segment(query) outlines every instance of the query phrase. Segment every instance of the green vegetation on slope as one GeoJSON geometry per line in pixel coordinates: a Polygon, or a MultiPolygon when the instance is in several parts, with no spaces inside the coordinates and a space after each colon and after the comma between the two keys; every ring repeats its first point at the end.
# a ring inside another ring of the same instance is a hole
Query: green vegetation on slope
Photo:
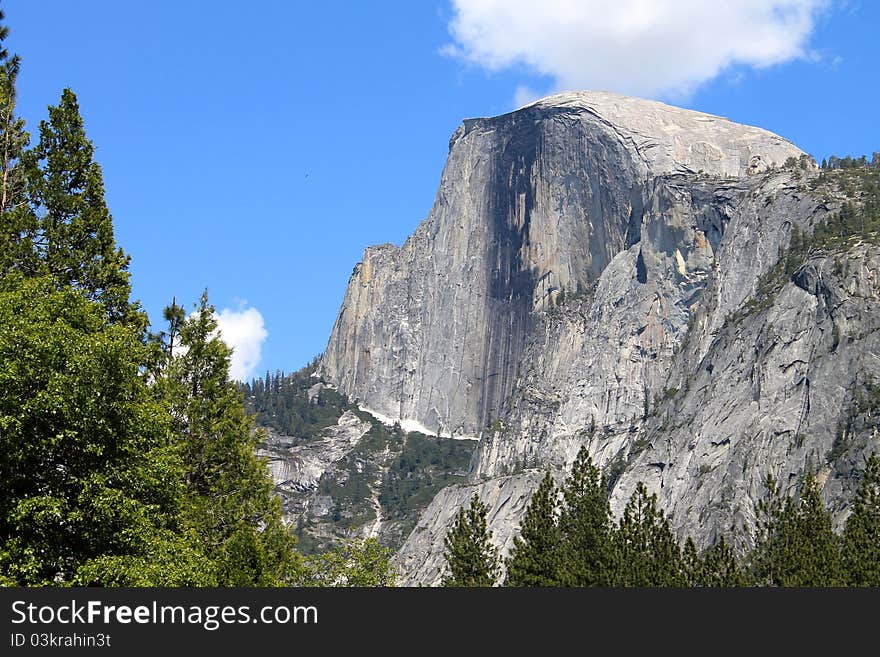
{"type": "Polygon", "coordinates": [[[408,433],[402,452],[393,459],[384,477],[379,501],[382,507],[384,517],[405,522],[409,529],[413,527],[419,514],[443,487],[464,481],[468,471],[471,457],[475,446],[474,441],[466,441],[447,438],[438,438],[417,433],[408,433]]]}
{"type": "Polygon", "coordinates": [[[758,282],[756,292],[740,310],[732,315],[730,320],[736,322],[745,317],[769,308],[782,288],[805,262],[812,257],[843,252],[860,241],[880,245],[880,162],[869,166],[866,159],[843,158],[854,163],[842,168],[824,169],[809,181],[809,188],[828,205],[837,204],[839,208],[814,225],[811,232],[806,232],[793,225],[787,248],[781,248],[776,263],[762,275],[758,282]]]}
{"type": "MultiPolygon", "coordinates": [[[[549,473],[533,496],[507,561],[506,586],[726,587],[749,586],[812,587],[841,586],[880,586],[880,458],[874,453],[867,459],[843,534],[833,533],[830,512],[823,506],[817,481],[809,472],[800,485],[797,496],[784,496],[774,480],[768,478],[765,498],[756,507],[758,523],[751,541],[754,547],[739,558],[723,536],[700,555],[689,537],[682,548],[675,540],[670,517],[658,508],[657,499],[640,481],[619,520],[614,523],[602,475],[592,463],[586,448],[582,448],[559,493],[549,473]]],[[[487,509],[475,495],[468,509],[460,508],[445,540],[444,586],[490,586],[498,583],[498,562],[486,526],[487,509]]]]}
{"type": "MultiPolygon", "coordinates": [[[[353,413],[370,427],[353,448],[323,474],[318,483],[316,494],[332,499],[328,514],[318,516],[312,513],[299,514],[296,523],[300,549],[307,553],[325,550],[377,518],[377,510],[388,528],[380,535],[383,543],[396,549],[412,530],[421,512],[444,486],[464,481],[476,441],[437,437],[414,432],[404,432],[399,425],[387,426],[349,402],[341,395],[314,376],[317,365],[317,360],[293,374],[278,373],[254,380],[242,386],[249,412],[253,413],[257,422],[286,436],[285,445],[296,446],[316,443],[328,427],[334,426],[345,411],[353,413]]],[[[295,493],[304,498],[312,493],[295,493]]]]}
{"type": "Polygon", "coordinates": [[[312,376],[318,363],[316,359],[296,372],[288,374],[280,371],[271,374],[267,371],[265,376],[242,385],[247,411],[256,416],[256,422],[261,426],[273,429],[277,433],[293,437],[302,442],[307,442],[318,436],[323,429],[336,423],[338,419],[350,406],[343,396],[331,388],[323,387],[312,402],[309,398],[308,392],[318,381],[312,376]]]}

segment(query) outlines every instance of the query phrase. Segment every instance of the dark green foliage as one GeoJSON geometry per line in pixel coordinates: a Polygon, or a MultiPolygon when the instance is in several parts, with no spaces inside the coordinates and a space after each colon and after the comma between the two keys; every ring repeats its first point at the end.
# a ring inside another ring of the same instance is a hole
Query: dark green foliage
{"type": "Polygon", "coordinates": [[[874,427],[880,424],[880,386],[872,378],[866,380],[853,382],[851,389],[851,397],[839,418],[832,447],[825,459],[830,463],[834,463],[844,456],[854,444],[855,438],[859,431],[857,427],[868,428],[874,427]]]}
{"type": "Polygon", "coordinates": [[[639,482],[625,509],[614,537],[617,564],[615,586],[653,587],[662,586],[683,586],[687,584],[681,552],[670,527],[668,518],[658,509],[656,494],[649,495],[644,483],[639,482]]]}
{"type": "Polygon", "coordinates": [[[861,239],[878,243],[880,230],[880,168],[860,164],[861,160],[851,160],[857,164],[852,166],[831,167],[812,180],[810,186],[816,193],[823,193],[827,202],[843,197],[840,210],[814,226],[811,244],[813,248],[831,251],[846,247],[852,240],[861,239]]]}
{"type": "Polygon", "coordinates": [[[864,382],[863,386],[855,391],[852,412],[856,414],[869,413],[875,415],[880,414],[880,384],[873,380],[869,380],[864,382]]]}
{"type": "Polygon", "coordinates": [[[389,560],[391,555],[389,550],[381,545],[373,538],[348,540],[333,550],[317,555],[311,555],[305,559],[302,571],[295,583],[300,586],[337,587],[393,587],[394,577],[389,560]]]}
{"type": "Polygon", "coordinates": [[[598,467],[593,464],[586,446],[582,447],[562,488],[563,503],[559,518],[560,541],[558,580],[560,585],[573,587],[596,586],[605,586],[613,583],[612,521],[610,508],[606,495],[606,489],[598,467]]]}
{"type": "Polygon", "coordinates": [[[880,587],[880,461],[876,454],[872,454],[869,458],[853,503],[852,511],[847,520],[843,534],[842,557],[848,585],[880,587]]]}
{"type": "Polygon", "coordinates": [[[816,166],[815,160],[810,156],[806,154],[803,154],[797,158],[791,156],[787,158],[783,165],[784,168],[795,170],[794,171],[797,178],[799,172],[809,170],[816,166]]]}
{"type": "Polygon", "coordinates": [[[340,460],[332,471],[325,474],[319,482],[318,491],[331,497],[335,501],[331,518],[340,530],[347,531],[374,519],[377,515],[373,505],[374,487],[380,475],[377,459],[377,455],[385,451],[399,451],[404,443],[404,435],[398,425],[390,429],[366,413],[358,412],[360,418],[370,423],[370,429],[362,436],[353,450],[340,460]]]}
{"type": "Polygon", "coordinates": [[[681,552],[683,570],[687,579],[687,585],[691,587],[698,587],[707,586],[706,582],[708,578],[705,565],[692,539],[689,535],[681,552]]]}
{"type": "Polygon", "coordinates": [[[309,400],[308,390],[319,381],[312,376],[317,366],[317,358],[307,366],[291,374],[280,372],[274,374],[266,373],[265,377],[242,385],[247,411],[256,415],[256,422],[260,425],[274,429],[277,433],[294,437],[303,443],[318,436],[323,429],[334,424],[349,406],[344,397],[332,389],[323,387],[313,402],[309,400]]]}
{"type": "Polygon", "coordinates": [[[163,311],[163,318],[168,324],[169,328],[167,332],[163,331],[156,337],[160,344],[164,345],[163,351],[166,363],[172,362],[175,347],[179,346],[180,338],[180,333],[185,321],[185,309],[176,303],[176,297],[169,306],[165,307],[163,311]]]}
{"type": "Polygon", "coordinates": [[[102,169],[93,159],[93,145],[86,136],[76,97],[70,89],[65,89],[58,106],[49,108],[49,120],[40,122],[40,142],[23,156],[28,178],[27,189],[29,201],[37,218],[37,228],[33,245],[41,268],[57,280],[60,285],[75,287],[91,299],[101,303],[112,320],[133,320],[143,323],[144,319],[129,302],[130,290],[128,268],[129,258],[116,246],[111,217],[105,202],[102,169]]]}
{"type": "Polygon", "coordinates": [[[649,495],[643,483],[638,484],[618,524],[612,522],[599,470],[592,463],[583,447],[563,487],[563,505],[560,513],[559,496],[551,476],[546,475],[531,501],[508,559],[505,586],[636,586],[641,587],[682,586],[719,587],[746,586],[751,583],[732,550],[722,537],[701,556],[689,537],[683,550],[679,548],[671,529],[670,520],[658,509],[656,495],[649,495]]]}
{"type": "Polygon", "coordinates": [[[318,493],[332,497],[334,504],[331,520],[342,530],[348,530],[375,518],[375,512],[371,506],[370,502],[373,492],[370,483],[376,476],[375,469],[353,455],[349,454],[337,464],[338,469],[343,471],[345,475],[340,482],[337,478],[325,474],[318,483],[318,493]]]}
{"type": "Polygon", "coordinates": [[[794,224],[787,248],[780,248],[778,260],[758,281],[756,291],[745,306],[731,317],[733,321],[766,309],[771,305],[784,284],[790,280],[799,267],[816,254],[837,252],[846,249],[853,241],[862,240],[880,244],[880,170],[860,164],[861,160],[850,158],[839,159],[832,157],[828,169],[811,179],[810,186],[815,193],[824,193],[826,203],[837,202],[842,195],[840,209],[815,224],[810,231],[805,232],[794,224]]]}
{"type": "MultiPolygon", "coordinates": [[[[260,438],[253,431],[252,419],[245,413],[240,392],[228,377],[230,350],[216,335],[217,324],[206,292],[193,315],[180,325],[180,343],[184,353],[169,360],[163,386],[169,402],[175,432],[181,439],[189,504],[188,521],[203,545],[207,558],[215,564],[218,586],[273,586],[289,580],[298,564],[294,558],[292,539],[281,521],[280,507],[264,462],[253,452],[260,438]]],[[[167,315],[176,316],[172,309],[167,315]]]]}
{"type": "Polygon", "coordinates": [[[424,435],[416,432],[404,433],[399,426],[387,427],[367,414],[358,411],[359,416],[372,426],[361,438],[354,449],[336,463],[333,469],[322,477],[318,485],[318,492],[333,499],[334,505],[328,518],[341,533],[373,520],[376,516],[374,498],[379,503],[383,520],[394,523],[394,535],[383,536],[383,540],[395,541],[394,536],[406,537],[415,525],[420,513],[444,486],[464,481],[474,446],[474,442],[424,435]]]}
{"type": "Polygon", "coordinates": [[[683,566],[688,586],[697,587],[741,587],[748,586],[750,582],[748,575],[741,566],[733,550],[728,544],[723,537],[707,549],[702,556],[698,555],[694,543],[689,537],[682,552],[683,566]]]}
{"type": "MultiPolygon", "coordinates": [[[[0,46],[0,168],[0,266],[0,274],[16,270],[28,272],[34,269],[34,257],[32,245],[32,236],[36,227],[36,219],[26,200],[26,172],[22,164],[22,157],[29,140],[23,120],[16,116],[16,85],[21,59],[17,56],[10,57],[6,49],[0,46]]],[[[9,32],[7,26],[0,26],[0,44],[9,32]]],[[[0,22],[4,14],[0,9],[0,22]]]]}
{"type": "Polygon", "coordinates": [[[21,585],[119,583],[121,570],[140,571],[136,582],[172,585],[210,583],[211,568],[200,561],[197,545],[185,528],[183,465],[180,450],[170,430],[170,418],[139,372],[151,355],[136,329],[108,322],[102,307],[69,288],[58,289],[55,281],[47,277],[28,279],[10,276],[0,279],[0,476],[5,491],[0,498],[0,574],[21,585]],[[141,568],[150,563],[152,571],[141,568]]]}
{"type": "Polygon", "coordinates": [[[775,481],[769,477],[767,482],[768,496],[758,504],[758,521],[754,547],[750,560],[753,574],[758,584],[776,586],[805,587],[839,586],[845,583],[838,537],[832,532],[831,517],[823,505],[815,479],[810,474],[802,485],[799,499],[783,497],[775,481]]]}
{"type": "Polygon", "coordinates": [[[459,509],[452,528],[447,535],[444,542],[445,549],[444,556],[446,563],[441,585],[449,587],[486,587],[493,586],[499,578],[500,564],[497,549],[491,542],[486,519],[488,510],[476,494],[471,499],[469,507],[459,509]]]}
{"type": "Polygon", "coordinates": [[[379,500],[383,510],[383,516],[389,519],[402,518],[426,506],[443,487],[463,481],[467,473],[474,446],[472,442],[447,438],[439,438],[416,433],[408,433],[399,456],[393,459],[383,480],[379,500]]]}
{"type": "Polygon", "coordinates": [[[704,580],[701,585],[717,587],[741,587],[748,586],[752,583],[747,573],[741,566],[731,546],[726,543],[725,539],[722,537],[703,554],[704,568],[704,580]]]}
{"type": "Polygon", "coordinates": [[[154,337],[146,334],[147,318],[129,298],[128,258],[115,243],[112,220],[104,198],[103,176],[86,133],[75,95],[68,88],[40,126],[38,144],[30,151],[23,121],[16,116],[16,83],[20,62],[1,46],[9,30],[0,24],[0,327],[0,545],[0,585],[209,586],[265,586],[295,583],[385,585],[392,580],[385,551],[369,541],[345,547],[324,559],[322,570],[305,568],[283,523],[265,463],[254,455],[259,438],[235,385],[228,381],[229,349],[215,336],[216,324],[206,296],[190,319],[175,302],[165,312],[169,330],[154,337]]]}
{"type": "Polygon", "coordinates": [[[858,157],[846,156],[842,158],[832,155],[827,160],[823,159],[822,169],[838,169],[842,170],[872,167],[873,168],[880,168],[880,153],[874,152],[872,158],[870,165],[865,155],[858,157]]]}
{"type": "Polygon", "coordinates": [[[559,585],[558,570],[558,551],[561,541],[557,515],[558,490],[552,477],[548,471],[534,494],[520,526],[520,533],[514,540],[514,545],[506,562],[507,574],[504,585],[514,587],[550,587],[559,585]]]}
{"type": "MultiPolygon", "coordinates": [[[[318,364],[315,360],[306,367],[291,374],[275,373],[241,386],[248,410],[255,414],[256,423],[289,437],[283,444],[297,446],[319,440],[326,429],[334,425],[345,412],[353,413],[371,426],[353,449],[324,474],[318,484],[318,492],[333,499],[331,514],[319,518],[303,516],[298,534],[300,551],[307,554],[328,549],[333,543],[331,536],[342,536],[376,517],[375,501],[379,503],[383,520],[387,522],[382,538],[383,543],[392,546],[398,545],[414,527],[420,513],[442,487],[465,480],[468,471],[475,441],[429,436],[414,432],[405,433],[399,426],[386,426],[313,376],[318,364]]],[[[296,495],[282,490],[280,494],[287,499],[296,495]]]]}
{"type": "MultiPolygon", "coordinates": [[[[30,150],[24,123],[16,114],[16,84],[21,62],[1,46],[9,30],[0,25],[0,480],[0,585],[237,586],[271,585],[384,586],[393,582],[386,549],[373,540],[347,542],[328,553],[303,559],[295,552],[264,462],[253,454],[261,435],[244,409],[242,395],[228,379],[229,349],[215,336],[216,324],[206,294],[190,319],[176,301],[164,312],[169,330],[152,338],[146,334],[146,318],[130,297],[128,258],[116,244],[101,173],[73,91],[67,89],[39,127],[39,142],[30,150]]],[[[700,555],[691,540],[681,552],[655,497],[639,484],[618,526],[612,522],[606,496],[608,485],[583,449],[563,487],[562,504],[549,474],[533,497],[507,566],[509,585],[740,586],[750,581],[723,539],[700,555]]],[[[870,457],[841,541],[834,533],[814,480],[808,477],[798,499],[782,498],[774,483],[764,504],[751,566],[760,583],[785,586],[880,585],[880,463],[870,457]]],[[[337,498],[339,525],[365,519],[351,514],[367,508],[379,470],[369,455],[394,453],[378,499],[386,518],[409,519],[437,490],[464,474],[472,447],[466,443],[388,430],[370,419],[372,427],[340,465],[349,476],[341,483],[327,479],[319,484],[337,498]]],[[[841,208],[804,235],[796,227],[776,266],[759,284],[759,309],[814,252],[843,250],[856,240],[880,242],[880,153],[871,158],[832,157],[809,185],[841,208]]],[[[291,375],[276,374],[243,386],[249,410],[264,424],[306,443],[354,407],[328,387],[309,398],[314,364],[291,375]]],[[[500,559],[487,530],[485,507],[475,495],[468,509],[460,509],[445,541],[445,586],[491,586],[498,580],[500,559]]],[[[875,414],[880,388],[870,382],[853,402],[854,413],[875,414]]],[[[587,293],[561,290],[555,305],[570,303],[587,293]]],[[[799,171],[811,168],[804,157],[786,164],[799,171]]],[[[846,425],[834,455],[847,450],[846,425]]],[[[296,533],[308,537],[304,520],[296,533]]]]}
{"type": "Polygon", "coordinates": [[[610,496],[614,486],[627,467],[627,458],[621,450],[615,457],[606,467],[603,476],[605,480],[606,488],[606,494],[610,496]]]}

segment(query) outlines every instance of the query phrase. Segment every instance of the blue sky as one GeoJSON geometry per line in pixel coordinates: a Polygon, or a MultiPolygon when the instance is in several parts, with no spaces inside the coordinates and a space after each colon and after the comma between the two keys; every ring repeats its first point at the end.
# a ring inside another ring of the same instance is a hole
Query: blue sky
{"type": "Polygon", "coordinates": [[[237,373],[297,369],[324,348],[353,267],[368,244],[402,241],[430,211],[451,135],[463,117],[501,114],[534,97],[567,88],[593,88],[651,97],[760,126],[785,136],[819,159],[830,154],[869,154],[880,149],[876,36],[880,23],[880,3],[812,0],[733,0],[729,3],[620,0],[582,2],[502,0],[331,2],[315,3],[257,0],[247,3],[152,0],[148,3],[105,0],[2,0],[11,32],[7,46],[23,58],[18,107],[33,133],[65,86],[74,89],[104,174],[118,241],[132,257],[133,292],[156,322],[173,296],[189,305],[206,286],[240,358],[237,373]]]}

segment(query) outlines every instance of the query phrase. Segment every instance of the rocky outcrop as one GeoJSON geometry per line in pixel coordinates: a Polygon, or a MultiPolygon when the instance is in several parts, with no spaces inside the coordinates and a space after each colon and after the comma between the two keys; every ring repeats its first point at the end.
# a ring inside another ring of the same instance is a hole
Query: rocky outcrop
{"type": "Polygon", "coordinates": [[[799,149],[778,136],[717,117],[609,94],[581,93],[554,96],[505,116],[465,121],[450,141],[450,153],[432,213],[401,248],[389,245],[368,249],[354,272],[321,365],[321,375],[370,409],[441,433],[481,436],[467,484],[442,490],[395,557],[405,584],[438,582],[443,538],[454,513],[475,492],[488,504],[494,540],[506,551],[531,491],[546,468],[562,474],[583,444],[614,479],[612,506],[619,513],[638,481],[645,481],[674,518],[676,528],[704,547],[733,525],[749,527],[767,473],[792,487],[806,467],[819,468],[825,495],[841,521],[852,485],[848,475],[878,437],[859,400],[880,376],[877,339],[878,250],[864,243],[842,254],[813,252],[793,275],[776,280],[777,263],[795,228],[808,232],[836,206],[807,187],[816,167],[799,149]]]}
{"type": "Polygon", "coordinates": [[[362,420],[350,411],[345,411],[339,418],[336,425],[325,429],[318,440],[304,445],[297,445],[294,437],[286,436],[270,431],[257,454],[266,458],[270,474],[282,499],[284,510],[287,515],[302,513],[308,509],[311,497],[303,497],[303,493],[311,494],[317,489],[319,481],[331,466],[345,457],[371,427],[370,423],[362,420]]]}
{"type": "Polygon", "coordinates": [[[487,522],[493,529],[492,540],[506,556],[513,544],[514,534],[507,529],[517,526],[543,474],[537,470],[512,476],[497,477],[482,483],[449,486],[440,491],[422,514],[420,520],[395,558],[394,563],[402,585],[438,584],[442,578],[444,562],[441,556],[445,537],[460,507],[467,507],[473,495],[477,495],[487,506],[487,522]]]}
{"type": "Polygon", "coordinates": [[[388,244],[367,249],[361,262],[356,266],[321,363],[320,374],[367,407],[392,418],[416,421],[431,431],[455,435],[477,435],[500,416],[502,405],[511,393],[525,345],[534,327],[534,313],[546,309],[563,289],[569,294],[592,287],[615,256],[639,242],[645,201],[651,194],[652,180],[663,174],[704,172],[713,175],[742,175],[757,162],[780,163],[802,152],[778,136],[717,117],[608,93],[561,94],[502,117],[466,120],[450,141],[450,153],[431,214],[401,248],[388,244]]]}
{"type": "Polygon", "coordinates": [[[261,394],[261,406],[253,408],[266,433],[257,454],[265,458],[281,502],[285,523],[296,531],[299,549],[304,552],[320,551],[356,536],[375,538],[383,545],[393,550],[400,547],[435,494],[446,485],[465,480],[476,441],[435,437],[405,431],[392,423],[385,423],[347,403],[321,383],[302,387],[296,373],[270,392],[261,394]],[[297,435],[286,435],[271,427],[272,413],[285,408],[279,399],[287,399],[289,413],[299,416],[296,423],[288,422],[286,426],[298,426],[297,435]],[[291,402],[291,395],[322,410],[314,415],[302,411],[304,405],[291,402]]]}

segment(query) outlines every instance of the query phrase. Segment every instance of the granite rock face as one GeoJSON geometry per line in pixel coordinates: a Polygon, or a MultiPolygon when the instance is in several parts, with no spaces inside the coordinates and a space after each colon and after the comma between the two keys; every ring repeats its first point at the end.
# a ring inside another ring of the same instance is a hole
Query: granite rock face
{"type": "Polygon", "coordinates": [[[281,504],[285,523],[296,532],[299,550],[306,553],[319,552],[357,536],[377,539],[381,545],[396,551],[403,543],[436,493],[449,484],[466,480],[476,441],[420,435],[383,422],[341,400],[322,383],[304,387],[289,379],[278,386],[278,394],[289,401],[292,395],[322,410],[311,417],[300,405],[293,404],[288,408],[302,418],[295,435],[282,434],[265,413],[275,413],[284,408],[277,398],[267,401],[263,393],[258,407],[253,396],[253,411],[264,431],[257,453],[266,459],[281,504]]]}
{"type": "Polygon", "coordinates": [[[465,121],[450,140],[450,153],[432,212],[403,246],[368,247],[352,277],[320,367],[322,377],[372,411],[443,434],[480,437],[468,484],[440,491],[396,557],[403,584],[436,583],[440,577],[442,539],[457,508],[476,492],[487,502],[494,539],[506,552],[532,490],[547,467],[561,476],[583,444],[615,479],[611,505],[619,513],[639,479],[646,482],[674,518],[676,529],[704,546],[733,524],[748,527],[768,472],[792,487],[805,468],[822,466],[823,493],[842,519],[853,485],[848,477],[865,451],[878,443],[876,424],[858,415],[857,395],[880,374],[877,303],[880,254],[875,246],[861,245],[846,252],[843,266],[837,255],[816,253],[788,280],[776,281],[772,296],[763,293],[795,226],[805,231],[836,208],[805,187],[816,167],[796,146],[771,133],[712,116],[612,94],[585,92],[553,96],[505,116],[465,121]]]}
{"type": "Polygon", "coordinates": [[[336,425],[326,429],[319,441],[304,445],[296,445],[294,438],[270,432],[257,454],[266,458],[271,476],[282,499],[282,503],[286,514],[301,513],[308,509],[311,499],[302,495],[314,493],[322,476],[337,462],[346,456],[370,428],[370,423],[362,420],[350,411],[346,411],[339,418],[336,425]]]}
{"type": "Polygon", "coordinates": [[[571,292],[593,285],[614,257],[639,241],[644,205],[651,179],[663,174],[703,171],[715,175],[740,175],[761,162],[779,163],[802,152],[778,136],[716,117],[616,95],[595,93],[560,95],[498,118],[466,120],[450,141],[450,153],[431,214],[400,249],[389,244],[368,248],[355,270],[321,364],[321,375],[364,405],[386,416],[418,422],[430,431],[455,435],[476,435],[499,417],[502,404],[511,392],[535,312],[541,310],[564,289],[571,292]]]}

